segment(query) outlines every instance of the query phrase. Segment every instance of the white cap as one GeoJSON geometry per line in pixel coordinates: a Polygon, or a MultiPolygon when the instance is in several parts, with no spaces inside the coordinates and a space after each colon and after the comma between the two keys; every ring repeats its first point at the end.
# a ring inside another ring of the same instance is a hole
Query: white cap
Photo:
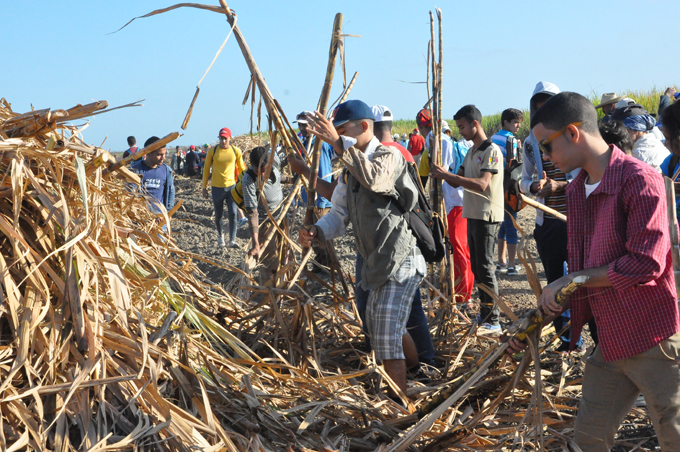
{"type": "Polygon", "coordinates": [[[448,121],[442,120],[441,123],[443,132],[447,130],[451,131],[451,130],[447,122],[448,121]]]}
{"type": "Polygon", "coordinates": [[[617,108],[615,109],[627,107],[632,104],[635,104],[635,100],[626,97],[617,102],[615,106],[617,108]]]}
{"type": "Polygon", "coordinates": [[[372,108],[374,122],[393,121],[393,116],[391,112],[388,107],[380,105],[374,105],[372,108]]]}
{"type": "Polygon", "coordinates": [[[393,138],[395,141],[399,140],[399,134],[397,133],[396,132],[393,136],[393,138]]]}
{"type": "Polygon", "coordinates": [[[307,118],[308,117],[312,117],[314,116],[314,112],[308,111],[303,111],[296,116],[296,120],[292,122],[295,123],[299,123],[306,124],[308,123],[307,118]]]}

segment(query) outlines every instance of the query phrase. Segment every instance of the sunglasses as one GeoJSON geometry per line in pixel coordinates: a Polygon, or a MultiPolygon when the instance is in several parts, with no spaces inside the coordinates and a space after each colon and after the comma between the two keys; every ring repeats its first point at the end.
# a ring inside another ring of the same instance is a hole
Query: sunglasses
{"type": "Polygon", "coordinates": [[[539,148],[545,155],[550,156],[552,152],[551,142],[565,133],[570,126],[580,127],[582,124],[582,122],[575,122],[567,125],[562,128],[551,135],[547,138],[543,140],[538,143],[539,148]]]}

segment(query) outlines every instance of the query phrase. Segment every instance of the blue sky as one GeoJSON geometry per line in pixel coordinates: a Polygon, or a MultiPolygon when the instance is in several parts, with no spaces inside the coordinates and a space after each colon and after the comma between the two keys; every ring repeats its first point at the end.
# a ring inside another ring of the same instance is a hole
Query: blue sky
{"type": "MultiPolygon", "coordinates": [[[[298,111],[315,108],[323,82],[334,13],[343,12],[345,33],[363,36],[346,39],[346,65],[349,79],[356,70],[360,74],[350,97],[389,106],[397,118],[412,118],[427,99],[425,85],[399,82],[426,80],[426,47],[429,36],[429,11],[441,6],[444,20],[444,116],[450,118],[463,105],[474,102],[485,115],[510,107],[526,108],[533,88],[539,80],[551,81],[561,88],[586,94],[674,85],[678,80],[678,60],[675,50],[680,34],[671,17],[677,15],[676,1],[532,1],[520,2],[478,1],[434,3],[416,0],[327,2],[311,1],[229,0],[227,4],[239,14],[238,24],[274,97],[278,99],[291,122],[298,111]]],[[[136,21],[118,33],[110,34],[132,18],[174,4],[174,0],[117,1],[81,0],[4,1],[0,2],[5,41],[0,74],[0,97],[5,97],[18,113],[40,108],[67,108],[97,100],[107,100],[112,107],[145,98],[144,107],[124,109],[95,117],[84,135],[85,141],[98,146],[108,137],[103,148],[119,151],[126,149],[125,137],[135,135],[142,144],[151,135],[163,136],[180,128],[196,86],[230,29],[223,15],[187,7],[136,21]]],[[[230,127],[235,134],[248,133],[250,126],[250,108],[241,106],[250,75],[233,35],[204,82],[188,128],[175,144],[186,145],[215,141],[220,127],[230,127]]],[[[339,96],[342,82],[337,69],[331,99],[339,96]]]]}

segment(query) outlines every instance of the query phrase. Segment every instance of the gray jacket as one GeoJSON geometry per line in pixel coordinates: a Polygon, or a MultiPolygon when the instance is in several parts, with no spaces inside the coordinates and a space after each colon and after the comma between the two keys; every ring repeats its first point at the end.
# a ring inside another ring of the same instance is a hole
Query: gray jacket
{"type": "Polygon", "coordinates": [[[417,243],[396,203],[400,204],[404,211],[410,211],[417,202],[417,190],[407,171],[406,162],[397,148],[382,146],[375,137],[369,144],[365,153],[353,147],[346,150],[341,158],[347,169],[346,173],[341,177],[333,193],[331,211],[319,220],[316,225],[321,239],[328,240],[344,234],[347,225],[351,222],[359,253],[364,257],[361,286],[368,291],[382,285],[395,274],[417,243]]]}

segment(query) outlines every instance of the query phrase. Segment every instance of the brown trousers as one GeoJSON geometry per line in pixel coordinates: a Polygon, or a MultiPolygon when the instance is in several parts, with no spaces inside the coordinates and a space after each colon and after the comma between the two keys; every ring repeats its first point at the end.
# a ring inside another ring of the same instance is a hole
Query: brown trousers
{"type": "Polygon", "coordinates": [[[660,344],[644,352],[630,358],[608,363],[604,361],[599,345],[587,360],[584,375],[583,392],[574,429],[574,441],[585,452],[610,452],[614,444],[615,435],[621,423],[633,406],[640,393],[644,395],[648,411],[656,432],[661,449],[663,452],[680,451],[680,369],[675,359],[680,355],[680,332],[660,344]]]}

